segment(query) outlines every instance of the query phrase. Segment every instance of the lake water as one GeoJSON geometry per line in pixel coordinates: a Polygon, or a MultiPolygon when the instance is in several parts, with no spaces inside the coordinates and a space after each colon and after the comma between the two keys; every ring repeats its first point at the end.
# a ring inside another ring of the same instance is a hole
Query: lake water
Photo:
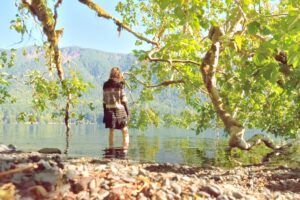
{"type": "MultiPolygon", "coordinates": [[[[226,160],[224,150],[227,144],[226,140],[222,131],[214,130],[208,130],[204,133],[197,135],[192,131],[179,129],[151,128],[144,132],[136,130],[129,130],[130,134],[130,142],[128,151],[125,156],[125,158],[142,161],[164,163],[195,164],[199,165],[206,164],[220,165],[226,160]]],[[[35,151],[41,148],[50,147],[60,148],[63,152],[66,147],[65,126],[56,124],[46,125],[7,124],[4,124],[0,126],[0,143],[16,145],[20,149],[26,151],[35,151]]],[[[90,125],[71,125],[71,134],[68,152],[68,156],[90,156],[96,158],[102,158],[107,155],[104,155],[104,150],[108,148],[108,130],[96,124],[90,125]]],[[[115,131],[115,147],[122,147],[122,136],[120,131],[115,131]]],[[[108,156],[117,154],[123,156],[116,150],[111,152],[107,150],[108,156]]],[[[256,131],[247,131],[245,137],[249,137],[256,131]]]]}

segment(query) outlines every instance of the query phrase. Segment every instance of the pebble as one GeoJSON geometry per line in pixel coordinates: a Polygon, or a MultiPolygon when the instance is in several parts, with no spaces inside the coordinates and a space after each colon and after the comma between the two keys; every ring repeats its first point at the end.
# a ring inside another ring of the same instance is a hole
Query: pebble
{"type": "Polygon", "coordinates": [[[171,185],[175,194],[181,194],[182,190],[181,186],[175,182],[172,182],[171,185]]]}
{"type": "Polygon", "coordinates": [[[220,189],[217,185],[211,185],[213,184],[202,187],[202,190],[208,193],[212,196],[217,197],[221,194],[221,190],[220,189]]]}
{"type": "Polygon", "coordinates": [[[121,179],[126,182],[129,183],[135,183],[136,181],[136,179],[131,177],[122,177],[121,179]]]}
{"type": "Polygon", "coordinates": [[[220,195],[215,199],[220,200],[231,200],[227,195],[223,194],[220,195]]]}
{"type": "Polygon", "coordinates": [[[165,188],[170,188],[171,186],[170,180],[167,178],[163,180],[162,186],[167,187],[165,188]]]}
{"type": "Polygon", "coordinates": [[[78,193],[77,197],[79,198],[77,199],[84,200],[90,200],[90,196],[88,192],[86,191],[80,191],[82,192],[78,193]]]}
{"type": "Polygon", "coordinates": [[[233,191],[232,193],[233,197],[235,197],[237,199],[242,199],[243,197],[244,196],[240,193],[236,191],[233,191]]]}
{"type": "Polygon", "coordinates": [[[100,199],[104,199],[105,198],[109,195],[109,191],[108,191],[104,189],[100,189],[99,193],[98,191],[98,196],[100,199]]]}
{"type": "Polygon", "coordinates": [[[96,191],[98,187],[98,185],[96,179],[94,179],[90,181],[88,185],[88,188],[92,191],[96,191]]]}
{"type": "Polygon", "coordinates": [[[137,197],[137,200],[148,200],[147,196],[146,198],[145,195],[143,193],[139,193],[137,197]]]}
{"type": "Polygon", "coordinates": [[[75,170],[68,169],[67,171],[66,169],[65,175],[68,180],[72,180],[80,174],[75,170]]]}
{"type": "Polygon", "coordinates": [[[111,160],[104,164],[101,162],[90,162],[89,158],[78,158],[68,159],[61,156],[57,157],[50,157],[45,154],[32,153],[30,154],[10,154],[10,156],[3,155],[0,159],[0,173],[12,169],[26,167],[35,163],[39,167],[29,171],[17,173],[0,178],[0,192],[2,185],[9,182],[15,186],[15,199],[63,199],[67,200],[80,199],[135,199],[139,200],[154,199],[160,200],[175,199],[191,200],[196,199],[209,199],[228,200],[243,199],[247,200],[262,199],[300,199],[300,187],[299,189],[300,175],[299,171],[295,170],[283,168],[269,169],[264,170],[264,167],[240,167],[236,169],[228,170],[213,167],[201,168],[195,168],[186,165],[182,166],[178,164],[139,163],[128,160],[111,160]]]}
{"type": "Polygon", "coordinates": [[[156,198],[159,200],[167,200],[167,195],[163,190],[159,190],[156,194],[156,198]]]}

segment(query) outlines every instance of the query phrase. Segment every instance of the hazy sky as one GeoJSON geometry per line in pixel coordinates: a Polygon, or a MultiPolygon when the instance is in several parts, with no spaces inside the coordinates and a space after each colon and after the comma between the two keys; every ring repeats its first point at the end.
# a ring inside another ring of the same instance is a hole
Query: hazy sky
{"type": "MultiPolygon", "coordinates": [[[[58,11],[58,23],[57,28],[64,27],[64,33],[60,41],[60,47],[71,46],[78,46],[80,47],[97,49],[110,52],[126,53],[130,53],[132,50],[138,48],[134,45],[136,38],[123,30],[119,38],[116,25],[112,21],[97,17],[96,13],[78,1],[64,0],[58,11]]],[[[15,0],[1,0],[0,15],[0,48],[6,49],[24,47],[32,45],[35,42],[41,44],[42,40],[41,33],[35,31],[32,38],[25,37],[22,43],[16,44],[21,41],[21,35],[14,30],[10,30],[9,28],[11,20],[15,19],[15,14],[17,13],[17,9],[14,4],[15,0]]],[[[95,2],[102,6],[107,11],[120,19],[120,17],[114,9],[117,2],[117,0],[95,0],[95,2]]]]}

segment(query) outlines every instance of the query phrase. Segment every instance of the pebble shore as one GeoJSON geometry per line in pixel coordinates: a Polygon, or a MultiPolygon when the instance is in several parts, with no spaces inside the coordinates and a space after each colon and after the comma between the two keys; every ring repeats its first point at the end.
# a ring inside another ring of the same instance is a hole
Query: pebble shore
{"type": "Polygon", "coordinates": [[[205,199],[232,200],[239,199],[250,200],[259,199],[289,199],[291,200],[300,199],[300,168],[288,168],[283,166],[274,168],[263,166],[238,167],[231,169],[226,169],[209,166],[205,167],[171,164],[143,163],[131,160],[121,159],[70,158],[57,154],[44,154],[33,152],[31,153],[18,153],[0,154],[0,199],[3,200],[19,199],[24,200],[47,199],[78,200],[95,200],[102,199],[109,200],[130,199],[145,200],[147,199],[158,200],[176,199],[174,200],[205,199]]]}

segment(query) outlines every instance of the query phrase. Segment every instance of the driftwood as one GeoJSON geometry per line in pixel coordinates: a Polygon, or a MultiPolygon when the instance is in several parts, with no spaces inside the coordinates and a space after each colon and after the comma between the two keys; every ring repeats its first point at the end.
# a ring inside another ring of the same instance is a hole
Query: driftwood
{"type": "Polygon", "coordinates": [[[2,172],[0,172],[0,179],[6,176],[12,175],[18,173],[29,171],[30,171],[37,168],[38,166],[35,164],[25,167],[21,167],[14,169],[9,170],[2,172]]]}

